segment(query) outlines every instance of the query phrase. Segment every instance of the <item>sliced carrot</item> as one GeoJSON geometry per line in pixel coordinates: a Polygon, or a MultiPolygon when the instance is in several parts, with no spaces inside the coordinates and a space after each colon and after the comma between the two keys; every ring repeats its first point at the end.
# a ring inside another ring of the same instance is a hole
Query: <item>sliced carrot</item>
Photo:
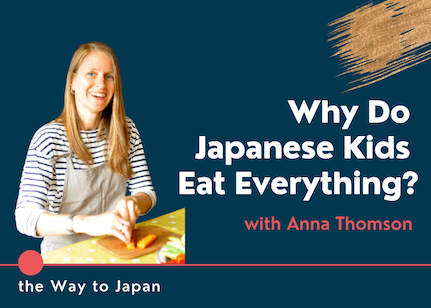
{"type": "Polygon", "coordinates": [[[149,235],[145,237],[138,241],[137,246],[141,249],[143,249],[150,245],[156,238],[156,236],[152,234],[149,234],[149,235]]]}
{"type": "Polygon", "coordinates": [[[180,254],[178,255],[177,255],[175,259],[171,259],[168,263],[180,264],[185,263],[185,256],[184,254],[180,254]]]}
{"type": "Polygon", "coordinates": [[[177,263],[185,263],[185,255],[183,254],[179,254],[181,255],[178,255],[176,259],[177,263]]]}
{"type": "Polygon", "coordinates": [[[132,242],[126,243],[127,248],[128,250],[132,250],[135,249],[135,245],[133,241],[132,242]]]}

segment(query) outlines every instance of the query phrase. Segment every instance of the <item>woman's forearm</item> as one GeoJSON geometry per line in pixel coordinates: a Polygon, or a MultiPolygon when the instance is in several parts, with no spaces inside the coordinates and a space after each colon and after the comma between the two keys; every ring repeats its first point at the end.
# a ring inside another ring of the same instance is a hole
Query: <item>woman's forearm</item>
{"type": "Polygon", "coordinates": [[[40,236],[61,235],[70,234],[70,232],[66,230],[65,225],[66,227],[66,221],[71,214],[57,214],[46,212],[40,215],[36,227],[36,235],[40,236]]]}
{"type": "Polygon", "coordinates": [[[139,192],[132,196],[128,196],[133,199],[138,206],[138,207],[140,211],[140,215],[147,213],[151,208],[152,204],[151,198],[145,193],[139,192]]]}
{"type": "MultiPolygon", "coordinates": [[[[93,215],[77,215],[72,218],[72,223],[71,230],[76,233],[84,233],[93,236],[113,235],[114,236],[125,242],[129,242],[131,237],[131,223],[122,217],[118,211],[114,210],[103,214],[93,215]]],[[[36,234],[39,236],[65,235],[72,234],[66,229],[67,223],[66,221],[71,214],[64,214],[44,213],[40,215],[36,228],[36,234]]]]}
{"type": "MultiPolygon", "coordinates": [[[[77,233],[85,233],[94,236],[109,234],[115,235],[123,240],[123,235],[116,231],[116,223],[119,223],[119,226],[124,225],[130,226],[130,222],[123,219],[120,214],[115,211],[108,213],[94,216],[80,215],[73,216],[72,230],[77,233]]],[[[71,214],[58,214],[46,212],[40,215],[36,227],[36,235],[40,236],[63,235],[71,234],[66,228],[66,221],[71,214]]],[[[138,193],[134,195],[125,197],[132,199],[137,206],[139,210],[140,215],[144,214],[150,210],[152,205],[151,197],[144,193],[138,193]]],[[[128,239],[130,237],[129,232],[125,232],[128,239]]]]}

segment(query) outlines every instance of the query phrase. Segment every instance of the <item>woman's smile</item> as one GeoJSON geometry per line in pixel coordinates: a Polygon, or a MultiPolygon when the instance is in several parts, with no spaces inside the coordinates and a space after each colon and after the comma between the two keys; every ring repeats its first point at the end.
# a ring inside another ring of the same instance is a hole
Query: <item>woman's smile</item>
{"type": "Polygon", "coordinates": [[[107,95],[106,93],[89,93],[89,94],[97,99],[103,100],[107,95]]]}

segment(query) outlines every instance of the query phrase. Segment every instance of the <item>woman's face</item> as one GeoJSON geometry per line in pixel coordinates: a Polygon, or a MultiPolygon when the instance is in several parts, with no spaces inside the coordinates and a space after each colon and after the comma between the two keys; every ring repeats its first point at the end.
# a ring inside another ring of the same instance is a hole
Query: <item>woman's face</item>
{"type": "Polygon", "coordinates": [[[75,100],[78,113],[80,117],[89,119],[100,115],[103,110],[109,105],[113,96],[115,87],[114,78],[114,73],[111,59],[108,55],[100,51],[95,51],[88,54],[79,68],[71,84],[71,89],[75,91],[75,100]]]}

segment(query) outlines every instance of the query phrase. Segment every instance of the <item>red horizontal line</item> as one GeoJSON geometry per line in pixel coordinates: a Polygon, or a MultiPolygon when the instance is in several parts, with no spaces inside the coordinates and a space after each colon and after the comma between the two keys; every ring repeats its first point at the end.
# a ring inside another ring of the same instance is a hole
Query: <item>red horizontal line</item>
{"type": "Polygon", "coordinates": [[[0,266],[18,266],[18,264],[0,264],[0,266]]]}
{"type": "MultiPolygon", "coordinates": [[[[44,266],[91,266],[95,267],[100,266],[151,266],[155,267],[159,266],[176,266],[199,267],[431,267],[431,264],[44,264],[44,266]]],[[[18,264],[0,264],[0,266],[18,266],[18,264]]]]}

